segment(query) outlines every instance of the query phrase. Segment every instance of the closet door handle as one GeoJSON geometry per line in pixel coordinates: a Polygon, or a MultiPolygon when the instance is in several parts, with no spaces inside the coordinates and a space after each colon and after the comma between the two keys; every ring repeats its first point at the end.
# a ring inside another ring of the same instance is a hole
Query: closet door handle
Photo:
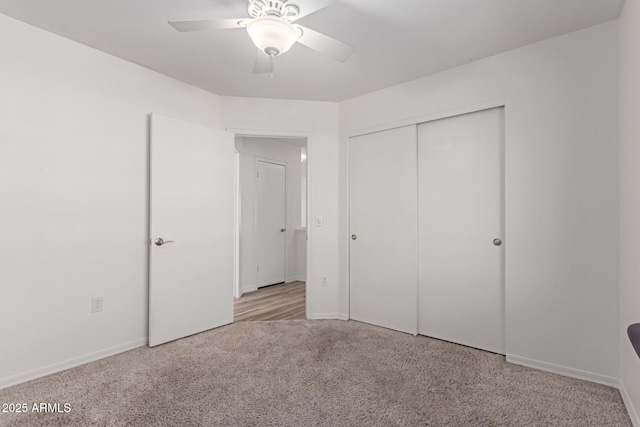
{"type": "Polygon", "coordinates": [[[352,240],[356,240],[357,239],[357,235],[356,234],[352,234],[351,237],[352,240]]]}
{"type": "Polygon", "coordinates": [[[501,246],[502,244],[502,240],[498,238],[495,238],[493,241],[493,245],[497,246],[501,246]]]}

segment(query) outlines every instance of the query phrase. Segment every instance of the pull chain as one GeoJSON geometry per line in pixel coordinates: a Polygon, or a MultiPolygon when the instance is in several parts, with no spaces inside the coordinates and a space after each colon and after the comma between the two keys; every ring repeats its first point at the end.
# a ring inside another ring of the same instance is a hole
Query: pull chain
{"type": "Polygon", "coordinates": [[[271,70],[270,76],[273,81],[274,75],[274,55],[269,55],[270,60],[271,70]]]}

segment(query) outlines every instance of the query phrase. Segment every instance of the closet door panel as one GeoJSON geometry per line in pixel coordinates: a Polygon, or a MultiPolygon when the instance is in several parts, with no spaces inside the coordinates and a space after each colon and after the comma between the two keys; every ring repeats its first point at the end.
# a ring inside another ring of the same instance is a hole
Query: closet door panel
{"type": "Polygon", "coordinates": [[[420,124],[418,129],[419,271],[419,333],[425,335],[490,351],[504,354],[504,285],[503,246],[496,239],[503,240],[503,180],[504,108],[495,108],[420,124]]]}
{"type": "Polygon", "coordinates": [[[417,177],[416,125],[349,138],[350,195],[350,318],[357,320],[413,334],[417,333],[417,177]]]}

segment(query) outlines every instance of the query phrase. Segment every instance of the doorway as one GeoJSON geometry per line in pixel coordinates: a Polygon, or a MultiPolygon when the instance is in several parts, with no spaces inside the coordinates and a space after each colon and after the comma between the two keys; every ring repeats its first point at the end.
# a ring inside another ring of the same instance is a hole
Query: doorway
{"type": "Polygon", "coordinates": [[[262,321],[290,318],[306,319],[306,287],[307,243],[306,226],[307,190],[306,175],[307,163],[306,138],[265,137],[236,135],[235,146],[239,156],[237,177],[239,181],[236,196],[239,201],[237,212],[237,241],[236,256],[238,260],[238,272],[235,296],[236,320],[249,320],[259,313],[262,321]]]}

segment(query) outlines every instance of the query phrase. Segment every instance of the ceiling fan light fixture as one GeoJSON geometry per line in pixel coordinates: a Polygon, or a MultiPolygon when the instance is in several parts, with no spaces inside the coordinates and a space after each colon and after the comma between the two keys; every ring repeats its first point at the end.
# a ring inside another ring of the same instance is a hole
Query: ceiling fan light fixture
{"type": "Polygon", "coordinates": [[[289,50],[301,34],[300,30],[291,24],[275,16],[264,16],[253,19],[247,26],[247,31],[254,44],[261,50],[271,57],[277,56],[289,50]]]}

